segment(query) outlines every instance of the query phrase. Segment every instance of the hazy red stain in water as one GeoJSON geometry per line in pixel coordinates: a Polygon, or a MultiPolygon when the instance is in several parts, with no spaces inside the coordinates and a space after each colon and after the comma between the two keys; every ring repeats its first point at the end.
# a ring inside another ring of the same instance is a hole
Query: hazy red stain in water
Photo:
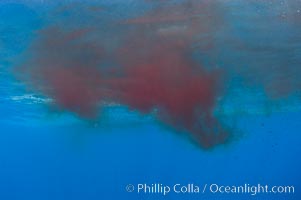
{"type": "Polygon", "coordinates": [[[100,37],[90,37],[91,29],[82,28],[75,31],[66,31],[64,27],[44,29],[33,48],[34,56],[26,63],[31,66],[27,71],[34,85],[38,85],[40,90],[53,98],[59,108],[77,113],[80,117],[95,118],[102,103],[107,102],[119,103],[144,113],[156,112],[159,119],[181,131],[189,132],[194,140],[206,148],[225,142],[229,135],[213,113],[217,97],[221,94],[222,86],[221,72],[215,71],[207,71],[193,60],[191,54],[191,47],[198,33],[211,33],[213,26],[207,16],[197,17],[191,20],[192,15],[199,13],[197,8],[206,8],[206,14],[210,13],[207,6],[195,6],[189,4],[172,6],[175,12],[179,12],[186,15],[165,14],[166,9],[155,10],[138,19],[128,20],[126,24],[121,25],[133,26],[131,31],[127,32],[121,28],[122,34],[124,39],[108,57],[108,51],[104,48],[101,33],[96,32],[100,37]],[[113,70],[108,70],[104,67],[108,59],[113,60],[117,68],[113,70]],[[151,26],[145,27],[144,23],[152,22],[151,26]],[[158,17],[153,16],[158,13],[158,17]]]}

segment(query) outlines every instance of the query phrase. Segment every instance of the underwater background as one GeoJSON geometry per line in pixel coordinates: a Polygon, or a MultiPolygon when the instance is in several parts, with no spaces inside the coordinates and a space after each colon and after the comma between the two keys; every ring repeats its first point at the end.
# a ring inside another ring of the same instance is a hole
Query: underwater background
{"type": "Polygon", "coordinates": [[[301,175],[300,171],[301,137],[301,1],[297,0],[186,0],[93,0],[89,1],[71,0],[56,1],[38,0],[1,0],[0,5],[0,200],[27,200],[167,199],[300,199],[301,175]],[[224,194],[219,193],[181,194],[171,193],[167,195],[130,192],[126,192],[126,185],[145,184],[172,185],[178,183],[182,185],[193,184],[202,186],[206,184],[233,185],[245,185],[294,186],[294,193],[224,194]]]}

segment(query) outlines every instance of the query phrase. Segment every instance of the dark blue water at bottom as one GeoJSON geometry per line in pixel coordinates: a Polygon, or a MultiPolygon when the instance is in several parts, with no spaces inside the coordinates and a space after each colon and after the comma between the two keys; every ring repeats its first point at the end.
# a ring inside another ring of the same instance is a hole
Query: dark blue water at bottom
{"type": "Polygon", "coordinates": [[[0,149],[0,199],[8,200],[15,199],[29,200],[64,199],[87,199],[91,200],[104,199],[251,199],[300,199],[300,167],[299,156],[301,152],[300,142],[300,123],[301,115],[297,113],[281,113],[270,116],[252,116],[238,121],[239,127],[247,131],[242,137],[227,145],[210,150],[202,150],[181,137],[156,124],[140,123],[129,126],[104,126],[95,127],[88,124],[81,123],[53,126],[49,125],[37,126],[25,125],[1,124],[0,149]],[[293,185],[295,189],[295,194],[227,194],[211,193],[207,187],[207,192],[178,194],[171,192],[166,195],[146,193],[127,192],[125,187],[132,183],[135,187],[139,184],[159,184],[171,186],[178,184],[185,185],[190,184],[199,185],[201,191],[204,184],[215,184],[228,186],[250,184],[250,185],[289,186],[293,185]]]}

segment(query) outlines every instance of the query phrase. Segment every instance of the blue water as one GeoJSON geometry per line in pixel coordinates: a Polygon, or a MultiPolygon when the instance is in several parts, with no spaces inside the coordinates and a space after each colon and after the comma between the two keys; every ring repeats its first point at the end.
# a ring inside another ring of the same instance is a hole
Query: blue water
{"type": "Polygon", "coordinates": [[[244,137],[230,145],[210,151],[204,151],[188,143],[182,138],[155,124],[141,123],[128,126],[118,122],[113,126],[96,127],[76,122],[64,125],[54,125],[50,124],[40,125],[17,125],[5,123],[1,123],[1,142],[0,147],[1,173],[1,199],[202,199],[207,195],[214,199],[249,199],[250,195],[221,195],[197,194],[175,195],[171,194],[164,197],[160,195],[140,195],[125,192],[126,184],[150,183],[157,183],[170,184],[179,183],[183,184],[192,183],[198,184],[213,183],[229,185],[242,184],[294,185],[297,193],[288,195],[280,194],[260,194],[254,197],[258,199],[297,199],[301,196],[299,190],[300,186],[300,144],[299,136],[301,114],[297,113],[288,114],[279,114],[268,117],[252,117],[240,120],[240,127],[249,132],[244,137]]]}
{"type": "MultiPolygon", "coordinates": [[[[54,111],[47,104],[48,98],[32,92],[15,77],[13,70],[19,61],[19,56],[27,47],[35,36],[35,31],[43,26],[47,17],[44,12],[53,6],[41,1],[27,1],[0,1],[0,146],[0,200],[73,200],[158,199],[276,199],[301,199],[301,189],[300,157],[301,151],[300,138],[301,123],[300,99],[295,98],[282,102],[294,102],[291,107],[287,106],[274,112],[263,106],[252,104],[258,100],[243,94],[236,95],[237,102],[251,102],[249,106],[244,107],[229,105],[230,109],[225,114],[227,119],[233,120],[233,130],[237,133],[230,143],[209,150],[205,150],[192,143],[184,136],[159,123],[151,116],[139,114],[122,106],[111,106],[105,109],[99,121],[93,122],[82,120],[69,113],[54,111]],[[294,186],[295,194],[258,194],[253,196],[249,194],[212,194],[208,191],[203,194],[179,194],[171,193],[165,196],[161,194],[139,194],[135,191],[130,193],[125,189],[128,184],[136,185],[142,183],[172,185],[178,183],[185,185],[191,183],[202,186],[206,184],[235,185],[251,184],[294,186]]],[[[119,1],[114,1],[118,9],[127,8],[133,0],[123,4],[119,1]]],[[[112,2],[102,1],[102,4],[113,4],[112,2]]],[[[301,57],[299,48],[296,53],[301,57]]],[[[240,36],[248,38],[247,34],[240,36]]],[[[298,62],[295,67],[301,67],[298,62]]]]}

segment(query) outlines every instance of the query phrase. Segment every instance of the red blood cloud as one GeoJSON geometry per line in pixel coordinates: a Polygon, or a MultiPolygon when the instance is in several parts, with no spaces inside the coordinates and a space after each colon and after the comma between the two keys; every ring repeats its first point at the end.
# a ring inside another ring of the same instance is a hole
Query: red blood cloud
{"type": "Polygon", "coordinates": [[[268,1],[237,2],[233,4],[229,2],[207,0],[163,1],[147,0],[141,7],[144,12],[137,16],[138,12],[123,11],[113,6],[102,7],[96,4],[80,3],[61,7],[49,15],[48,24],[40,31],[27,52],[22,66],[19,71],[23,79],[35,89],[52,98],[57,108],[75,113],[81,118],[97,119],[100,108],[107,103],[121,104],[143,113],[156,113],[157,118],[180,132],[186,132],[203,147],[208,148],[228,141],[230,134],[215,114],[223,102],[229,103],[232,110],[239,103],[232,100],[239,90],[240,104],[245,104],[244,97],[250,98],[251,103],[263,100],[268,105],[279,99],[287,98],[300,93],[301,84],[300,73],[300,28],[298,21],[301,15],[295,9],[300,4],[293,1],[286,4],[278,4],[271,7],[268,1]],[[259,96],[257,92],[264,94],[259,96]],[[222,97],[222,101],[217,101],[222,97]]]}
{"type": "Polygon", "coordinates": [[[130,19],[117,23],[119,27],[119,32],[115,34],[111,41],[114,47],[107,48],[108,42],[103,38],[104,32],[97,27],[78,27],[73,30],[60,25],[44,28],[32,47],[30,59],[24,64],[23,71],[27,74],[32,85],[40,91],[53,98],[56,105],[61,109],[73,112],[84,118],[96,118],[100,106],[107,102],[122,104],[144,113],[156,112],[158,119],[180,131],[190,133],[191,137],[203,147],[208,148],[227,141],[229,135],[222,126],[218,119],[213,114],[217,99],[222,93],[222,71],[213,70],[209,71],[193,59],[192,52],[192,46],[197,40],[200,33],[210,36],[205,38],[209,40],[214,31],[218,17],[212,18],[207,16],[216,11],[207,3],[203,4],[192,2],[153,10],[138,18],[130,19]],[[165,12],[170,9],[173,12],[165,12]]]}

